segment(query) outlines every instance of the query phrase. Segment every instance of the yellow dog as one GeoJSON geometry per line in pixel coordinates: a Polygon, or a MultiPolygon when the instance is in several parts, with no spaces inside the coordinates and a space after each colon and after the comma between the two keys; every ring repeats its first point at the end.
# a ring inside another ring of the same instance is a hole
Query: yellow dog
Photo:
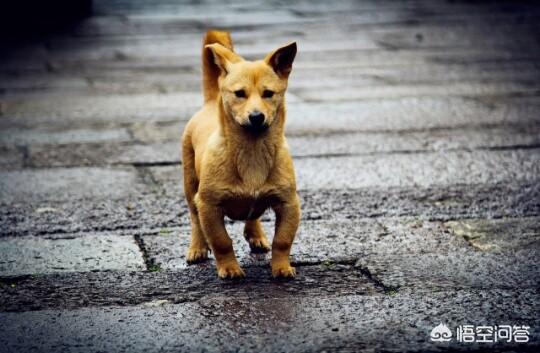
{"type": "Polygon", "coordinates": [[[225,32],[210,31],[205,36],[202,54],[204,106],[191,119],[185,129],[182,142],[184,188],[191,216],[192,234],[191,244],[187,254],[188,264],[208,259],[209,249],[215,254],[218,276],[224,278],[243,277],[244,273],[235,256],[231,240],[225,229],[224,217],[246,221],[244,234],[253,252],[266,252],[271,249],[259,219],[266,209],[272,208],[276,216],[275,233],[272,244],[271,274],[276,277],[295,277],[295,269],[290,265],[289,254],[299,224],[300,214],[299,199],[297,195],[294,169],[284,134],[284,126],[286,118],[285,93],[297,48],[294,42],[269,53],[264,60],[247,61],[234,52],[230,35],[225,32]]]}

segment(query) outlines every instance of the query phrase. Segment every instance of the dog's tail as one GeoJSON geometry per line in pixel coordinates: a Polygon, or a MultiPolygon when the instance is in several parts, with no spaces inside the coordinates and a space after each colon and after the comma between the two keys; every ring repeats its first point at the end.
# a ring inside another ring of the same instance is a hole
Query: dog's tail
{"type": "Polygon", "coordinates": [[[207,31],[203,41],[202,58],[203,88],[204,102],[216,99],[218,92],[218,80],[220,73],[219,67],[215,64],[213,55],[210,49],[205,48],[206,45],[218,43],[233,51],[233,47],[232,40],[228,32],[214,31],[207,31]]]}

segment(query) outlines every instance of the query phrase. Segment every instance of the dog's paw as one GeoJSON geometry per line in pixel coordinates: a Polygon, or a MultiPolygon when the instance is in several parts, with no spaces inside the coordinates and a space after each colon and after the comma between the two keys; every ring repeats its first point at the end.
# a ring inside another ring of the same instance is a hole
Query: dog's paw
{"type": "Polygon", "coordinates": [[[289,265],[283,265],[281,266],[272,266],[272,276],[275,278],[293,278],[296,276],[296,272],[295,268],[289,265]]]}
{"type": "Polygon", "coordinates": [[[190,248],[187,253],[186,258],[186,260],[188,264],[192,264],[202,262],[207,260],[208,258],[208,249],[204,248],[190,248]]]}
{"type": "Polygon", "coordinates": [[[245,274],[243,270],[236,261],[231,263],[228,263],[217,267],[218,275],[219,277],[223,279],[228,278],[238,278],[245,277],[245,274]]]}
{"type": "Polygon", "coordinates": [[[266,253],[270,251],[271,247],[266,238],[260,238],[256,239],[249,239],[249,245],[252,253],[266,253]]]}

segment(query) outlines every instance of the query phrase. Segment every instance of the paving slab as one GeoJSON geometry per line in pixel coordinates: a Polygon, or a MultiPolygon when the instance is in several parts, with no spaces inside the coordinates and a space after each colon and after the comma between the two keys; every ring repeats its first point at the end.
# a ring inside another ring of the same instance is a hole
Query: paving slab
{"type": "Polygon", "coordinates": [[[106,199],[125,198],[131,195],[136,196],[145,188],[138,180],[135,170],[131,168],[125,167],[112,169],[100,168],[65,168],[33,170],[29,169],[17,171],[6,171],[0,172],[0,198],[3,204],[26,202],[30,203],[52,201],[62,201],[90,199],[106,199]]]}
{"type": "MultiPolygon", "coordinates": [[[[454,220],[466,218],[490,218],[536,216],[540,211],[540,187],[538,183],[525,183],[505,182],[500,184],[480,185],[451,185],[427,188],[392,187],[345,190],[326,189],[320,190],[301,190],[300,194],[303,220],[335,220],[358,219],[373,217],[413,216],[423,220],[454,220]]],[[[189,221],[187,205],[180,193],[181,187],[178,182],[172,182],[173,187],[152,186],[154,190],[141,197],[130,197],[116,200],[102,199],[82,203],[76,200],[57,202],[47,201],[31,204],[27,202],[4,204],[0,208],[0,235],[50,234],[128,229],[150,229],[188,225],[189,221]]]]}
{"type": "MultiPolygon", "coordinates": [[[[482,253],[473,250],[461,235],[455,238],[441,223],[424,222],[413,219],[380,219],[342,222],[302,222],[291,253],[291,261],[296,264],[320,264],[331,267],[342,262],[353,263],[378,281],[386,288],[399,288],[407,290],[473,287],[478,288],[536,288],[540,283],[535,264],[540,260],[540,247],[535,233],[525,233],[521,235],[522,245],[505,251],[482,253]]],[[[190,228],[175,230],[163,229],[156,235],[142,236],[143,243],[149,260],[164,269],[177,270],[186,268],[185,253],[189,246],[190,228]]],[[[247,244],[243,239],[243,225],[237,222],[227,228],[233,241],[236,255],[243,266],[269,266],[270,255],[250,254],[247,244]]],[[[503,221],[483,220],[484,227],[496,228],[500,223],[499,237],[511,243],[514,235],[525,227],[517,223],[536,225],[537,218],[503,221]]],[[[273,224],[264,223],[265,230],[271,240],[273,224]]],[[[203,266],[215,266],[213,260],[203,266]]]]}
{"type": "Polygon", "coordinates": [[[391,98],[427,96],[441,96],[445,97],[452,96],[467,97],[513,95],[533,95],[537,93],[540,87],[537,82],[533,79],[517,83],[488,83],[464,82],[464,81],[441,84],[400,84],[385,86],[377,86],[363,85],[355,86],[351,85],[347,86],[343,86],[338,90],[322,90],[319,88],[305,88],[293,89],[292,92],[302,99],[309,102],[342,101],[352,101],[379,98],[391,98]]]}
{"type": "Polygon", "coordinates": [[[169,142],[148,145],[140,144],[120,144],[116,143],[96,144],[73,144],[57,146],[43,145],[30,146],[28,150],[28,165],[37,168],[64,167],[105,166],[130,165],[136,166],[155,165],[180,164],[180,151],[179,142],[169,142]]]}
{"type": "MultiPolygon", "coordinates": [[[[511,23],[506,23],[496,27],[487,25],[485,26],[479,26],[475,24],[468,24],[457,23],[443,27],[435,25],[422,26],[419,28],[404,28],[400,31],[390,29],[374,30],[371,37],[382,46],[389,48],[445,47],[472,47],[476,46],[487,47],[495,47],[502,46],[508,48],[519,48],[524,49],[537,29],[537,25],[533,23],[522,23],[518,25],[511,23]],[[518,37],[515,36],[516,32],[520,34],[518,37]]],[[[533,50],[539,48],[535,45],[532,45],[533,50]]]]}
{"type": "Polygon", "coordinates": [[[83,202],[74,199],[63,201],[42,200],[34,202],[4,203],[0,205],[0,234],[5,235],[32,235],[110,230],[139,228],[143,229],[176,225],[187,222],[187,206],[183,198],[177,195],[174,199],[157,194],[162,191],[158,188],[157,192],[149,190],[150,194],[137,194],[114,200],[107,197],[87,200],[89,202],[83,202]]]}
{"type": "Polygon", "coordinates": [[[98,235],[88,234],[83,237],[56,239],[46,239],[35,237],[1,238],[0,243],[0,277],[42,274],[58,272],[75,272],[121,270],[144,270],[145,266],[142,255],[133,237],[124,237],[112,235],[98,235]]]}
{"type": "Polygon", "coordinates": [[[223,281],[218,278],[213,265],[202,265],[192,268],[188,271],[107,271],[72,273],[59,273],[43,275],[13,277],[0,279],[0,312],[39,310],[50,308],[61,308],[65,310],[87,307],[130,306],[157,300],[165,300],[175,303],[193,302],[208,297],[263,298],[270,300],[297,295],[318,297],[327,295],[334,296],[339,293],[343,295],[381,295],[384,291],[358,269],[349,264],[338,264],[332,267],[316,264],[302,267],[294,281],[275,280],[271,275],[270,267],[256,266],[246,268],[246,278],[233,281],[223,281]]]}
{"type": "Polygon", "coordinates": [[[356,265],[366,270],[383,285],[388,288],[400,288],[414,291],[419,288],[461,288],[465,287],[482,288],[538,288],[540,284],[540,275],[537,269],[537,265],[540,260],[540,251],[538,247],[495,253],[490,253],[461,251],[444,253],[429,253],[410,256],[402,256],[390,255],[382,257],[370,256],[360,259],[356,265]]]}
{"type": "MultiPolygon", "coordinates": [[[[323,263],[330,267],[342,261],[353,262],[366,256],[382,256],[402,254],[406,256],[418,253],[445,252],[462,250],[466,252],[470,245],[462,238],[452,236],[449,231],[438,222],[423,222],[414,218],[403,218],[389,219],[385,218],[337,221],[305,221],[301,223],[291,253],[291,261],[297,264],[323,263]]],[[[140,236],[149,261],[163,269],[174,270],[189,268],[185,260],[185,255],[190,244],[191,232],[190,227],[172,228],[165,227],[151,235],[140,236]]],[[[244,222],[235,222],[226,226],[232,240],[236,255],[243,266],[269,266],[270,254],[251,254],[243,235],[244,222]]],[[[268,221],[262,224],[270,242],[274,237],[274,222],[273,217],[267,217],[268,221]]],[[[211,264],[215,264],[212,253],[210,254],[211,264]]]]}
{"type": "Polygon", "coordinates": [[[72,143],[61,145],[49,144],[31,145],[27,147],[28,154],[27,163],[30,166],[37,169],[89,167],[110,167],[111,164],[132,164],[132,153],[130,152],[133,148],[131,143],[107,142],[101,143],[72,143]]]}
{"type": "Polygon", "coordinates": [[[39,129],[3,129],[0,133],[0,144],[10,146],[16,145],[16,146],[48,144],[60,145],[74,143],[99,143],[111,141],[129,141],[131,137],[126,129],[120,128],[104,129],[99,130],[85,129],[76,129],[63,131],[39,129]]]}
{"type": "Polygon", "coordinates": [[[129,78],[105,77],[100,77],[90,76],[91,84],[89,92],[115,94],[129,94],[158,93],[165,94],[183,92],[196,92],[200,90],[201,86],[201,78],[198,72],[196,78],[191,79],[179,70],[176,72],[166,72],[158,74],[154,74],[145,72],[135,72],[129,73],[129,78]]]}
{"type": "Polygon", "coordinates": [[[430,151],[446,151],[456,149],[470,150],[477,149],[500,149],[516,147],[535,146],[540,145],[540,125],[518,126],[498,126],[491,128],[458,128],[427,131],[393,132],[368,132],[324,134],[297,134],[293,133],[287,140],[293,157],[358,154],[405,153],[418,153],[430,151]]]}
{"type": "Polygon", "coordinates": [[[0,166],[2,170],[13,169],[17,169],[21,168],[24,164],[24,150],[12,146],[10,147],[0,147],[0,166]]]}
{"type": "Polygon", "coordinates": [[[203,300],[196,303],[171,304],[155,302],[133,307],[89,308],[72,311],[50,310],[21,313],[0,313],[1,325],[0,343],[10,351],[25,352],[39,350],[74,352],[123,350],[134,352],[194,352],[249,351],[272,352],[278,351],[309,352],[325,347],[331,351],[360,351],[393,350],[402,352],[464,350],[517,351],[538,349],[538,332],[530,330],[530,343],[483,343],[470,344],[453,341],[446,343],[436,343],[429,340],[429,332],[442,321],[454,331],[460,325],[484,325],[511,324],[535,327],[540,323],[537,316],[539,297],[535,291],[488,290],[484,291],[454,291],[446,293],[430,293],[384,296],[369,296],[349,295],[337,297],[288,297],[277,299],[258,299],[220,298],[203,300]],[[493,303],[487,307],[485,299],[491,299],[493,303]]]}
{"type": "Polygon", "coordinates": [[[397,85],[435,83],[446,85],[452,82],[517,82],[530,81],[540,76],[540,68],[532,61],[515,61],[472,63],[466,65],[446,63],[443,65],[426,62],[418,65],[373,67],[336,67],[330,64],[326,67],[304,68],[300,65],[296,65],[294,71],[294,78],[288,86],[292,89],[312,88],[317,87],[322,91],[326,88],[341,88],[349,86],[359,87],[364,86],[392,86],[397,85]]]}
{"type": "Polygon", "coordinates": [[[537,195],[540,190],[538,183],[516,185],[511,183],[505,183],[494,185],[469,185],[465,188],[461,185],[456,185],[440,188],[391,188],[347,190],[336,190],[300,191],[303,219],[355,219],[367,217],[396,216],[414,216],[421,219],[434,220],[451,220],[467,218],[489,218],[535,216],[540,208],[537,195]]]}
{"type": "Polygon", "coordinates": [[[529,218],[507,219],[488,220],[476,219],[449,221],[444,224],[454,235],[464,238],[471,246],[483,251],[496,252],[528,247],[540,249],[540,219],[537,217],[529,218]]]}
{"type": "MultiPolygon", "coordinates": [[[[180,141],[170,142],[146,145],[132,145],[128,147],[120,148],[121,152],[114,156],[110,156],[106,158],[106,163],[113,164],[132,164],[138,166],[142,165],[163,164],[180,164],[181,160],[181,152],[180,141]]],[[[182,173],[179,167],[178,173],[182,173]]]]}
{"type": "Polygon", "coordinates": [[[295,161],[297,184],[298,189],[303,190],[338,189],[351,189],[375,187],[427,187],[460,184],[464,185],[497,183],[507,180],[519,180],[531,182],[537,182],[540,171],[540,155],[536,149],[529,150],[495,151],[475,151],[471,152],[455,151],[419,154],[394,154],[371,156],[361,156],[318,158],[303,158],[295,161]]]}
{"type": "Polygon", "coordinates": [[[22,95],[36,93],[42,93],[50,91],[60,91],[81,92],[88,88],[87,80],[83,77],[65,76],[60,76],[46,72],[32,70],[23,75],[16,75],[3,73],[0,70],[0,90],[1,88],[5,96],[22,95]]]}
{"type": "Polygon", "coordinates": [[[170,141],[176,141],[179,147],[181,137],[187,121],[176,121],[168,123],[160,123],[148,121],[134,123],[130,127],[130,131],[136,141],[149,144],[152,143],[170,141]]]}
{"type": "Polygon", "coordinates": [[[171,184],[179,184],[183,187],[183,169],[181,164],[174,164],[176,165],[154,166],[149,166],[146,170],[151,174],[152,178],[157,184],[165,187],[171,184]]]}
{"type": "Polygon", "coordinates": [[[198,92],[184,93],[170,94],[143,94],[121,95],[54,95],[24,98],[2,99],[3,115],[12,118],[15,126],[26,122],[30,125],[49,122],[70,125],[80,123],[104,123],[117,122],[115,123],[159,120],[170,121],[193,114],[202,105],[202,95],[198,92]]]}
{"type": "Polygon", "coordinates": [[[317,103],[305,103],[289,104],[286,128],[287,133],[300,131],[326,133],[333,132],[416,130],[426,130],[438,128],[461,127],[482,127],[498,124],[521,123],[537,123],[539,120],[537,112],[540,101],[535,97],[523,97],[507,99],[490,98],[474,99],[455,97],[418,97],[416,98],[377,99],[349,102],[317,103]]]}
{"type": "MultiPolygon", "coordinates": [[[[504,50],[500,48],[471,48],[455,47],[450,51],[445,48],[437,48],[409,49],[403,49],[391,51],[381,49],[375,50],[353,50],[331,51],[322,50],[318,52],[306,53],[299,53],[298,62],[295,63],[295,70],[293,75],[296,75],[297,69],[313,69],[334,67],[338,72],[343,68],[362,68],[383,70],[387,68],[391,70],[397,70],[411,66],[425,65],[431,67],[448,64],[465,66],[471,64],[480,65],[486,63],[509,63],[513,61],[534,61],[540,53],[533,51],[520,51],[504,50]]],[[[157,61],[156,66],[161,62],[157,61]]],[[[292,85],[294,80],[290,80],[292,85]]],[[[70,67],[66,65],[66,69],[70,67]]]]}
{"type": "Polygon", "coordinates": [[[62,61],[53,61],[48,64],[52,69],[48,72],[19,70],[19,75],[14,75],[0,71],[0,87],[6,96],[12,97],[37,96],[45,94],[67,92],[71,94],[118,94],[122,95],[137,93],[162,93],[182,91],[194,91],[200,88],[201,82],[201,76],[199,72],[200,58],[196,66],[194,62],[188,65],[182,60],[167,67],[158,67],[149,65],[128,67],[129,60],[120,60],[113,58],[110,62],[123,63],[125,70],[103,70],[103,65],[95,65],[91,67],[79,65],[75,71],[66,70],[62,61]]]}

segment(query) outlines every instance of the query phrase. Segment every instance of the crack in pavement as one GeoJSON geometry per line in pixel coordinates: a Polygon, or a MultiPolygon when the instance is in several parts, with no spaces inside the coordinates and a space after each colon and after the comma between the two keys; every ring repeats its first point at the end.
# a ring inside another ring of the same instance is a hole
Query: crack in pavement
{"type": "Polygon", "coordinates": [[[153,266],[156,266],[155,262],[150,257],[148,253],[148,251],[144,243],[144,241],[141,235],[139,234],[134,234],[134,239],[142,255],[146,268],[147,271],[150,271],[156,267],[153,266]]]}
{"type": "Polygon", "coordinates": [[[359,258],[353,258],[349,259],[332,260],[310,261],[291,261],[291,265],[298,267],[321,265],[330,267],[340,265],[352,266],[357,269],[368,279],[377,287],[381,289],[385,294],[392,295],[397,293],[400,287],[401,286],[395,286],[387,285],[374,274],[370,271],[367,264],[363,259],[359,258]]]}
{"type": "Polygon", "coordinates": [[[368,279],[372,281],[375,285],[383,290],[385,294],[392,295],[396,294],[400,288],[400,286],[394,286],[383,284],[385,283],[374,274],[370,271],[366,263],[365,264],[362,260],[358,260],[355,265],[368,279]]]}

